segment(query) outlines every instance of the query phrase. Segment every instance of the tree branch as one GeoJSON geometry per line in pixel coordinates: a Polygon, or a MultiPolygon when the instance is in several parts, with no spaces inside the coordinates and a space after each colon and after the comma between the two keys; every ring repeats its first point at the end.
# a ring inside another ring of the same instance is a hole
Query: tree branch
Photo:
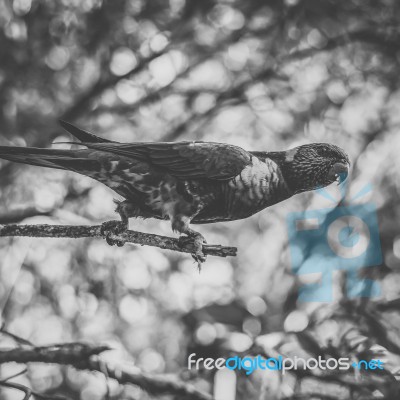
{"type": "MultiPolygon", "coordinates": [[[[46,225],[0,225],[0,237],[25,237],[48,238],[78,238],[91,237],[106,238],[101,232],[101,226],[81,226],[59,225],[46,225]]],[[[195,250],[193,244],[189,243],[182,244],[178,239],[169,237],[128,230],[127,232],[117,235],[110,235],[110,239],[123,242],[156,247],[184,253],[193,253],[195,250]]],[[[232,256],[236,256],[237,252],[237,248],[233,247],[227,247],[219,245],[215,245],[203,244],[203,250],[204,254],[222,257],[232,256]]]]}
{"type": "Polygon", "coordinates": [[[38,347],[34,346],[27,346],[4,350],[5,349],[0,350],[0,364],[11,362],[21,363],[34,362],[38,362],[76,365],[85,361],[93,355],[97,355],[105,351],[111,349],[107,346],[93,346],[81,343],[68,343],[49,346],[38,347]]]}
{"type": "MultiPolygon", "coordinates": [[[[192,385],[170,378],[142,373],[137,368],[117,366],[109,364],[95,356],[109,349],[107,346],[92,346],[80,343],[70,343],[51,346],[37,347],[32,346],[0,351],[0,364],[11,362],[22,363],[24,364],[32,362],[51,363],[65,365],[71,365],[80,370],[90,370],[103,373],[108,377],[116,380],[121,384],[133,384],[153,395],[161,395],[170,394],[178,397],[189,398],[192,400],[212,400],[212,396],[197,389],[192,385]]],[[[29,389],[11,384],[10,387],[16,388],[22,390],[26,393],[29,389]]]]}
{"type": "Polygon", "coordinates": [[[89,369],[104,373],[109,377],[115,379],[121,384],[132,384],[138,386],[150,394],[155,395],[160,395],[171,394],[177,397],[173,398],[183,398],[193,400],[213,400],[213,396],[197,389],[192,385],[181,381],[161,376],[146,374],[135,370],[111,365],[103,362],[99,359],[92,358],[88,361],[88,365],[80,367],[79,365],[75,366],[80,369],[89,369]]]}

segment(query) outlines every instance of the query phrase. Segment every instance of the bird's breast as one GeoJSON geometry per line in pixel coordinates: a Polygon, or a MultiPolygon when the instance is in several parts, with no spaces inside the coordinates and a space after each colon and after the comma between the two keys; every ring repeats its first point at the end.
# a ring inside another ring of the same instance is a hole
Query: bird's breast
{"type": "Polygon", "coordinates": [[[243,169],[242,172],[228,183],[229,189],[229,207],[232,214],[242,214],[246,217],[255,213],[290,196],[279,168],[277,164],[271,160],[265,162],[255,159],[252,164],[243,169]]]}
{"type": "Polygon", "coordinates": [[[206,207],[191,221],[194,223],[208,223],[222,221],[231,221],[246,218],[258,212],[267,207],[285,199],[291,196],[277,164],[271,160],[264,162],[258,159],[254,159],[252,164],[244,168],[239,175],[228,181],[216,184],[212,187],[207,187],[207,192],[212,192],[213,196],[210,202],[204,201],[206,207]]]}

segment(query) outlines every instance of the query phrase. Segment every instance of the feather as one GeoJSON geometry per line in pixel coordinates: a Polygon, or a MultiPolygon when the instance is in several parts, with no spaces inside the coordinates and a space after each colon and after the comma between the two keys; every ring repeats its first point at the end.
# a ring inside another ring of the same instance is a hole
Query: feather
{"type": "Polygon", "coordinates": [[[183,233],[196,235],[189,227],[189,223],[205,223],[236,220],[248,217],[295,194],[325,186],[334,182],[338,174],[348,172],[350,162],[346,153],[336,145],[320,143],[308,144],[285,151],[275,152],[249,152],[237,146],[223,143],[203,142],[117,143],[97,136],[60,120],[63,127],[80,141],[79,145],[88,147],[80,150],[45,149],[22,147],[0,146],[0,158],[12,161],[38,166],[70,170],[86,175],[108,186],[127,200],[118,210],[125,221],[130,217],[151,217],[171,220],[173,229],[183,233]]]}
{"type": "Polygon", "coordinates": [[[81,129],[77,127],[72,124],[62,120],[59,120],[60,125],[68,132],[82,142],[93,143],[116,143],[112,141],[104,138],[102,138],[87,131],[81,129]]]}
{"type": "Polygon", "coordinates": [[[176,143],[164,142],[158,143],[134,143],[130,144],[108,143],[81,143],[89,148],[111,153],[135,160],[143,161],[148,163],[152,166],[161,169],[178,178],[184,179],[189,177],[201,179],[205,178],[219,180],[227,180],[231,179],[240,173],[246,166],[251,164],[252,155],[239,147],[227,144],[208,142],[180,142],[176,143]]]}

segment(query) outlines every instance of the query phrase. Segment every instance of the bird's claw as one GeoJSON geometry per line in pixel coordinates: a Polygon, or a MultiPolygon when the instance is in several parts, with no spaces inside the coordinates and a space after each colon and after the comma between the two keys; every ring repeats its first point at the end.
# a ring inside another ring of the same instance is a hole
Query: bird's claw
{"type": "Polygon", "coordinates": [[[180,236],[178,239],[178,243],[181,248],[186,247],[188,245],[193,243],[193,239],[191,237],[187,236],[180,236]]]}
{"type": "Polygon", "coordinates": [[[206,260],[206,256],[203,252],[202,247],[203,249],[203,244],[207,243],[204,237],[200,234],[192,236],[180,236],[178,240],[179,240],[179,244],[181,247],[185,247],[186,245],[191,244],[194,246],[194,252],[191,254],[196,263],[197,263],[199,272],[201,271],[201,267],[202,265],[206,260]]]}
{"type": "Polygon", "coordinates": [[[192,254],[192,258],[194,259],[197,264],[198,270],[200,274],[202,265],[206,260],[206,255],[201,251],[200,253],[196,252],[197,253],[192,254]]]}
{"type": "Polygon", "coordinates": [[[116,245],[121,248],[124,244],[124,241],[116,240],[111,238],[112,235],[119,235],[127,230],[127,225],[126,223],[122,221],[112,220],[113,221],[108,221],[103,223],[101,227],[101,234],[106,237],[105,238],[106,242],[111,246],[116,245]]]}

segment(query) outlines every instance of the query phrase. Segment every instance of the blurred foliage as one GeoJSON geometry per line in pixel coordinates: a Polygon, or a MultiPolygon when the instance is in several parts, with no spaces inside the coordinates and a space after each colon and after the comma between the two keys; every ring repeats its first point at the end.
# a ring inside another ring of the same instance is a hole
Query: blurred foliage
{"type": "MultiPolygon", "coordinates": [[[[114,347],[108,359],[131,362],[146,372],[172,373],[218,395],[220,400],[243,399],[399,399],[398,371],[400,366],[400,262],[399,201],[400,184],[399,133],[400,3],[396,0],[247,0],[112,0],[0,0],[0,145],[50,146],[52,142],[70,139],[56,124],[59,117],[117,141],[208,140],[233,143],[250,150],[282,150],[305,142],[324,141],[341,145],[354,161],[349,194],[353,195],[367,182],[375,189],[364,201],[372,201],[378,206],[384,264],[365,272],[381,283],[382,295],[377,299],[347,299],[342,287],[343,275],[335,282],[335,302],[323,304],[297,302],[298,287],[304,282],[292,272],[288,256],[285,218],[288,212],[333,206],[315,193],[300,195],[244,221],[200,227],[210,243],[239,245],[239,257],[227,260],[209,258],[200,276],[189,257],[156,249],[127,246],[119,250],[97,240],[1,239],[0,244],[0,303],[7,329],[38,344],[79,340],[107,343],[114,347]],[[251,375],[187,370],[187,355],[193,351],[200,356],[239,354],[329,355],[386,359],[389,368],[384,374],[346,373],[259,373],[251,375]]],[[[0,162],[0,222],[95,223],[113,218],[112,192],[95,181],[69,173],[0,162]]],[[[70,369],[34,365],[20,380],[40,391],[89,400],[103,399],[106,392],[104,378],[70,369]]],[[[168,223],[155,221],[131,221],[132,228],[171,235],[168,223]]],[[[115,399],[145,399],[149,397],[137,388],[111,387],[115,399]]],[[[22,394],[2,388],[2,399],[19,399],[22,394]]],[[[2,367],[2,375],[15,371],[15,366],[2,367]]],[[[336,188],[329,188],[332,195],[339,199],[336,188]]]]}

